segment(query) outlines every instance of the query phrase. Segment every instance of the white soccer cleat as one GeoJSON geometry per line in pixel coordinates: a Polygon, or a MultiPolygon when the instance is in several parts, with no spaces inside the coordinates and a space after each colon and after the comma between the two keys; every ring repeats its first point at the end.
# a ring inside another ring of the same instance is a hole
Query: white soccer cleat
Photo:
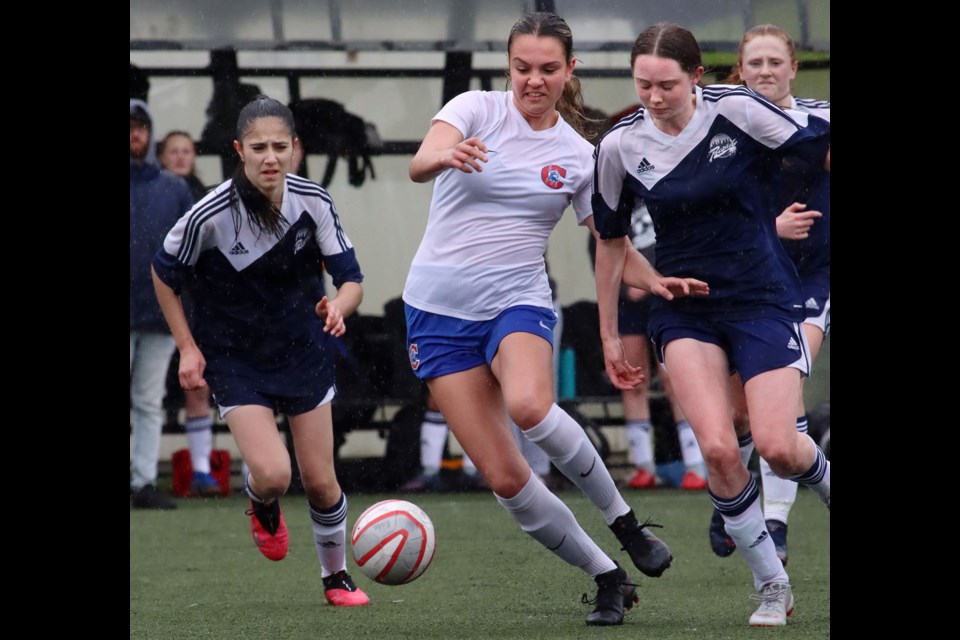
{"type": "Polygon", "coordinates": [[[759,595],[751,595],[750,599],[760,600],[760,607],[750,616],[749,625],[756,627],[781,626],[786,625],[786,618],[792,614],[794,609],[794,601],[791,586],[785,583],[772,583],[765,586],[759,595]]]}

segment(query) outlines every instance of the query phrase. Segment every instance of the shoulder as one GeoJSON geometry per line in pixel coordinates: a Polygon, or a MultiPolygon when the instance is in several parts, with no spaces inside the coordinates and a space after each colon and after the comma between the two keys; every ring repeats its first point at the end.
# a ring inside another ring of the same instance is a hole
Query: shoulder
{"type": "Polygon", "coordinates": [[[508,93],[500,91],[471,90],[460,94],[451,99],[442,109],[440,113],[475,111],[490,112],[502,111],[506,108],[508,93]]]}
{"type": "Polygon", "coordinates": [[[218,214],[229,210],[230,206],[230,194],[232,187],[232,178],[228,180],[216,187],[194,205],[187,214],[188,223],[195,227],[208,223],[218,216],[218,214]]]}
{"type": "Polygon", "coordinates": [[[716,84],[702,88],[701,94],[705,104],[728,108],[742,108],[746,105],[758,105],[780,111],[778,107],[761,95],[743,85],[734,85],[716,84]]]}
{"type": "Polygon", "coordinates": [[[797,123],[787,112],[760,94],[742,85],[710,85],[702,89],[701,95],[708,117],[712,119],[722,117],[750,135],[766,135],[772,131],[797,129],[797,123]]]}
{"type": "Polygon", "coordinates": [[[314,218],[317,219],[327,212],[332,211],[336,213],[333,199],[329,192],[320,185],[310,180],[289,172],[286,176],[286,187],[288,195],[294,202],[297,209],[305,211],[314,218]]]}
{"type": "Polygon", "coordinates": [[[287,188],[289,192],[307,199],[318,199],[327,202],[331,202],[331,197],[327,191],[319,184],[295,174],[287,173],[286,178],[287,188]]]}
{"type": "Polygon", "coordinates": [[[604,135],[597,143],[597,155],[604,153],[608,154],[615,153],[619,148],[624,135],[628,132],[635,131],[641,127],[645,121],[645,111],[643,107],[640,107],[619,119],[604,135]]]}
{"type": "Polygon", "coordinates": [[[823,100],[795,98],[794,103],[796,110],[811,114],[822,118],[829,121],[830,117],[830,101],[821,101],[823,100]]]}

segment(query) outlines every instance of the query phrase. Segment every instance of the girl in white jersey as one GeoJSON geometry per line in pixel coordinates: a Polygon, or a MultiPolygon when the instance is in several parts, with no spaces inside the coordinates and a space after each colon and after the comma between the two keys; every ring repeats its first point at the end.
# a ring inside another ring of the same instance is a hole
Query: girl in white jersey
{"type": "MultiPolygon", "coordinates": [[[[552,332],[556,320],[543,258],[549,235],[571,202],[579,222],[593,229],[590,204],[593,147],[559,116],[558,107],[572,117],[582,114],[569,26],[553,13],[538,13],[521,18],[512,28],[508,43],[511,92],[470,91],[452,99],[437,115],[410,165],[410,178],[419,183],[436,179],[425,236],[412,263],[404,291],[411,368],[426,383],[455,435],[501,503],[527,533],[563,559],[594,577],[598,587],[595,610],[587,616],[587,625],[622,624],[623,613],[637,601],[636,589],[626,574],[581,528],[570,509],[546,488],[521,456],[506,419],[507,414],[602,511],[604,518],[641,572],[658,577],[671,563],[670,549],[641,524],[621,497],[599,455],[579,424],[554,403],[552,332]]],[[[641,287],[668,298],[701,289],[702,282],[660,277],[646,262],[641,287]]]]}
{"type": "Polygon", "coordinates": [[[334,467],[331,401],[335,394],[333,337],[345,334],[345,320],[362,301],[362,272],[328,193],[318,185],[287,172],[297,140],[291,110],[276,100],[260,95],[240,110],[234,146],[241,160],[232,178],[215,188],[179,220],[170,231],[152,263],[155,291],[180,353],[179,380],[185,390],[198,390],[208,385],[248,467],[243,486],[250,499],[250,530],[256,546],[267,559],[281,561],[288,552],[288,530],[278,502],[291,483],[291,458],[275,422],[275,410],[287,414],[307,499],[326,601],[335,606],[360,606],[370,604],[367,595],[355,586],[345,568],[347,499],[338,483],[334,467]],[[178,294],[186,277],[192,271],[194,324],[191,332],[178,294]],[[324,266],[338,291],[333,300],[322,294],[324,266]]]}
{"type": "MultiPolygon", "coordinates": [[[[829,171],[811,177],[799,176],[799,184],[790,184],[784,195],[789,204],[776,219],[777,233],[797,267],[804,293],[805,319],[802,326],[808,342],[811,365],[815,361],[829,328],[830,305],[829,286],[829,171]],[[801,196],[804,202],[792,201],[801,196]]],[[[829,101],[799,100],[792,96],[791,83],[796,77],[798,63],[795,45],[789,35],[781,28],[772,24],[762,24],[749,29],[743,36],[738,49],[738,61],[726,82],[730,84],[744,84],[784,109],[801,111],[830,121],[829,101]]],[[[787,565],[787,519],[796,497],[798,483],[775,476],[766,460],[761,457],[760,466],[763,489],[763,509],[767,527],[782,563],[787,565]]],[[[732,381],[736,425],[742,460],[749,461],[753,448],[743,386],[737,375],[732,381]]],[[[721,515],[715,509],[710,528],[711,549],[718,555],[725,558],[736,549],[736,544],[725,532],[721,515]]],[[[802,393],[797,410],[796,427],[802,434],[809,430],[802,393]]]]}
{"type": "Polygon", "coordinates": [[[630,56],[636,92],[643,107],[610,130],[598,146],[593,206],[600,238],[597,249],[596,270],[600,324],[607,374],[618,389],[635,387],[639,369],[626,361],[618,335],[617,304],[620,283],[634,284],[624,271],[624,238],[634,202],[640,198],[647,206],[655,225],[657,269],[666,275],[698,277],[711,285],[709,297],[653,301],[649,329],[659,359],[670,372],[674,392],[695,432],[707,466],[710,496],[752,572],[761,605],[748,621],[753,626],[784,625],[794,606],[789,580],[764,524],[757,485],[741,461],[731,415],[729,372],[738,371],[743,379],[756,447],[777,474],[811,486],[829,508],[830,466],[813,440],[795,429],[795,408],[799,400],[801,375],[808,373],[805,338],[798,324],[803,318],[803,298],[796,270],[776,236],[775,217],[780,210],[772,186],[779,180],[782,160],[789,155],[828,167],[829,123],[799,118],[800,124],[769,101],[741,87],[723,85],[701,88],[697,85],[704,71],[698,43],[689,31],[675,24],[659,23],[639,34],[630,56]]]}

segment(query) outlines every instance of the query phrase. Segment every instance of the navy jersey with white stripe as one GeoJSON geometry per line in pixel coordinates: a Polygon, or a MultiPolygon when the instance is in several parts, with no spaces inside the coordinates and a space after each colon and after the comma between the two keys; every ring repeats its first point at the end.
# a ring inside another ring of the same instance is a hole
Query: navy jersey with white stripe
{"type": "MultiPolygon", "coordinates": [[[[346,281],[362,282],[363,277],[351,243],[344,231],[330,195],[320,185],[290,173],[286,176],[281,214],[287,223],[281,236],[251,228],[243,202],[239,218],[230,205],[232,180],[227,180],[200,201],[172,227],[153,263],[159,277],[178,293],[188,270],[193,268],[194,337],[207,362],[207,372],[217,375],[249,375],[263,378],[262,373],[329,368],[330,384],[334,359],[330,336],[322,331],[323,321],[315,314],[315,306],[323,294],[322,272],[325,267],[337,288],[346,281]]],[[[310,387],[311,376],[282,376],[284,388],[273,391],[293,395],[297,386],[310,387]]]]}
{"type": "MultiPolygon", "coordinates": [[[[814,280],[827,290],[820,293],[827,296],[829,289],[830,247],[830,172],[823,169],[822,164],[809,168],[803,160],[787,157],[785,162],[784,208],[795,201],[807,204],[806,210],[820,211],[822,216],[816,219],[807,238],[800,240],[783,240],[783,244],[796,265],[802,282],[807,288],[814,280]]],[[[791,109],[830,121],[830,103],[826,101],[793,98],[791,109]]]]}
{"type": "Polygon", "coordinates": [[[642,108],[617,123],[603,138],[596,150],[593,204],[596,225],[602,239],[626,236],[636,200],[643,200],[651,214],[656,235],[656,269],[666,276],[693,277],[709,283],[710,296],[682,298],[669,302],[657,297],[653,305],[695,314],[737,319],[759,316],[774,308],[802,321],[803,303],[797,271],[776,234],[775,219],[782,209],[776,187],[783,158],[787,153],[812,165],[823,162],[829,142],[829,122],[797,113],[792,117],[765,98],[743,86],[717,85],[696,89],[696,108],[691,120],[677,137],[658,130],[642,108]]]}

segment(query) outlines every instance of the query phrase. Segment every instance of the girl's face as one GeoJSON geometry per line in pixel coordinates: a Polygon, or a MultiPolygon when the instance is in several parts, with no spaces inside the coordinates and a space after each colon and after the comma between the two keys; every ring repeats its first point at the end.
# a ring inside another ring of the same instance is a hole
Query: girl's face
{"type": "Polygon", "coordinates": [[[747,86],[781,106],[789,106],[789,99],[791,95],[791,81],[796,78],[797,62],[792,60],[787,45],[782,39],[772,35],[756,36],[744,44],[742,57],[738,65],[740,77],[747,86]]]}
{"type": "Polygon", "coordinates": [[[531,124],[548,116],[552,118],[566,83],[572,76],[575,64],[575,59],[567,65],[562,42],[554,37],[525,34],[515,37],[510,47],[510,77],[515,103],[520,111],[531,124]]]}
{"type": "Polygon", "coordinates": [[[285,176],[290,167],[293,150],[292,132],[280,118],[272,117],[264,117],[254,120],[241,141],[234,141],[234,146],[240,156],[246,177],[263,193],[268,196],[283,188],[285,176]]]}
{"type": "Polygon", "coordinates": [[[695,86],[703,72],[703,67],[698,67],[692,76],[682,70],[679,63],[674,59],[646,54],[638,56],[634,61],[633,72],[636,92],[640,101],[655,122],[677,122],[685,124],[694,109],[692,97],[695,86]]]}
{"type": "Polygon", "coordinates": [[[168,138],[164,144],[163,152],[160,158],[161,164],[168,170],[180,176],[188,176],[193,173],[196,156],[196,152],[194,144],[188,137],[180,135],[175,135],[168,138]]]}

